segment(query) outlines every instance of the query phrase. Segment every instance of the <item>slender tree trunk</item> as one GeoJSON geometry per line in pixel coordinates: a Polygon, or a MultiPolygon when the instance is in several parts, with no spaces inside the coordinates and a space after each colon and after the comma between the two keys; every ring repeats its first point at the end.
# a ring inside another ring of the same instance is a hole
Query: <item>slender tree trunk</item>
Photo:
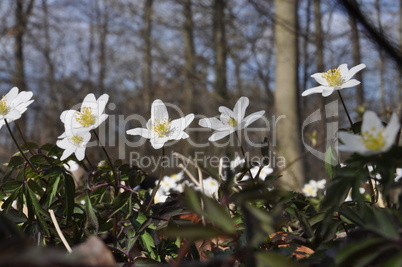
{"type": "MultiPolygon", "coordinates": [[[[398,97],[399,109],[402,109],[402,68],[399,64],[398,67],[398,74],[399,72],[398,79],[398,84],[397,88],[398,92],[397,93],[398,97]]],[[[399,7],[399,48],[401,52],[402,50],[402,0],[400,0],[399,7]]]]}
{"type": "Polygon", "coordinates": [[[99,54],[98,61],[100,69],[98,75],[98,90],[99,94],[103,94],[105,91],[105,86],[104,84],[106,75],[107,67],[107,47],[108,25],[108,18],[107,1],[97,1],[98,20],[99,40],[99,54]]]}
{"type": "MultiPolygon", "coordinates": [[[[349,13],[349,22],[351,29],[352,52],[353,61],[353,65],[355,66],[362,63],[361,61],[360,40],[358,28],[356,19],[355,19],[354,15],[349,13]]],[[[362,83],[356,87],[356,102],[357,106],[364,106],[365,100],[364,94],[362,74],[364,72],[358,72],[354,77],[362,83]]],[[[350,0],[353,4],[357,5],[359,4],[355,0],[350,0]]]]}
{"type": "Polygon", "coordinates": [[[224,21],[225,17],[225,10],[226,0],[214,0],[213,5],[213,33],[214,41],[215,63],[215,90],[221,103],[227,100],[228,95],[227,91],[226,68],[227,49],[226,48],[225,23],[224,21]]]}
{"type": "MultiPolygon", "coordinates": [[[[276,129],[276,135],[278,140],[280,156],[285,156],[287,164],[299,158],[301,154],[299,111],[299,104],[298,75],[297,71],[298,67],[297,18],[297,1],[291,0],[275,0],[275,22],[276,68],[275,82],[276,86],[275,99],[276,116],[287,116],[277,122],[276,129]]],[[[285,188],[299,191],[304,181],[304,168],[302,160],[298,160],[284,172],[283,180],[285,188]]]]}
{"type": "Polygon", "coordinates": [[[153,0],[145,0],[143,22],[144,20],[143,37],[144,47],[143,62],[142,73],[143,87],[144,91],[143,94],[144,108],[148,109],[151,104],[152,98],[152,54],[151,56],[152,48],[151,40],[152,20],[152,12],[153,0]]]}
{"type": "MultiPolygon", "coordinates": [[[[315,17],[314,21],[315,27],[315,34],[316,40],[315,38],[316,52],[316,58],[317,72],[321,72],[325,71],[324,60],[324,35],[322,27],[321,0],[314,0],[314,13],[315,17]]],[[[321,111],[321,116],[322,118],[320,122],[320,131],[317,142],[321,142],[327,136],[326,129],[325,103],[326,98],[325,98],[318,94],[319,95],[315,95],[321,111]]],[[[326,149],[325,145],[324,143],[323,148],[326,149]]]]}
{"type": "Polygon", "coordinates": [[[196,73],[194,40],[193,33],[193,28],[194,28],[192,16],[192,5],[191,0],[184,0],[183,2],[184,24],[183,22],[184,55],[185,61],[184,84],[184,101],[185,113],[195,112],[194,107],[195,109],[196,102],[192,96],[197,95],[194,80],[195,73],[196,73]]]}
{"type": "MultiPolygon", "coordinates": [[[[385,96],[384,75],[385,56],[383,50],[382,52],[382,47],[378,46],[379,57],[379,61],[380,77],[379,81],[380,97],[380,101],[383,114],[384,113],[385,113],[387,108],[385,96]]],[[[377,13],[377,20],[378,28],[381,35],[383,32],[381,20],[381,5],[380,0],[376,0],[375,2],[375,6],[377,13]]]]}
{"type": "MultiPolygon", "coordinates": [[[[15,18],[16,32],[14,38],[14,74],[12,78],[13,84],[18,87],[21,92],[27,90],[25,73],[24,71],[25,67],[24,58],[24,36],[28,22],[28,18],[32,10],[33,6],[34,0],[29,1],[19,0],[14,1],[16,5],[15,14],[15,18]],[[28,3],[24,9],[24,3],[28,3]]],[[[26,122],[24,115],[19,121],[20,125],[22,131],[25,132],[26,122]]]]}

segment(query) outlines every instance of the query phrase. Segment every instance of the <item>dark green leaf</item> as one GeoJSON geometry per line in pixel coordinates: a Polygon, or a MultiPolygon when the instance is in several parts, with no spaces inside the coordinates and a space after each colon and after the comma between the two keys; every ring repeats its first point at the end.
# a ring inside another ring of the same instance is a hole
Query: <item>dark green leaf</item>
{"type": "Polygon", "coordinates": [[[66,173],[62,176],[64,177],[65,193],[66,212],[66,217],[68,221],[72,214],[74,209],[74,205],[75,201],[74,202],[75,196],[75,184],[74,180],[72,176],[66,173]]]}
{"type": "Polygon", "coordinates": [[[204,240],[222,235],[223,233],[220,231],[211,227],[200,225],[202,224],[194,225],[195,224],[192,224],[188,225],[183,225],[179,226],[175,225],[171,225],[161,231],[162,234],[168,237],[175,238],[175,237],[179,237],[184,238],[191,241],[204,240]]]}
{"type": "Polygon", "coordinates": [[[86,228],[87,228],[91,227],[95,229],[96,233],[97,231],[98,233],[99,225],[98,219],[95,213],[95,211],[92,205],[89,195],[86,195],[85,206],[86,214],[87,218],[86,223],[86,228]]]}
{"type": "Polygon", "coordinates": [[[255,255],[258,262],[258,266],[271,267],[291,267],[289,266],[295,267],[299,267],[303,266],[295,261],[288,259],[285,257],[279,254],[270,252],[257,252],[255,255]]]}

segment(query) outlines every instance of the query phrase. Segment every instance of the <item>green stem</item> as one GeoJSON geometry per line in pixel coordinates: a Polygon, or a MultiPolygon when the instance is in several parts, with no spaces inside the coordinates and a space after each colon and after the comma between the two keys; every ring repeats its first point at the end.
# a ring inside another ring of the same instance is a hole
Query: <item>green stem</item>
{"type": "Polygon", "coordinates": [[[36,172],[36,170],[33,165],[28,159],[22,150],[14,136],[9,125],[9,124],[6,119],[4,119],[6,126],[12,138],[20,153],[25,160],[29,165],[34,172],[36,172]]]}
{"type": "MultiPolygon", "coordinates": [[[[107,151],[101,142],[99,137],[96,131],[94,129],[93,131],[95,136],[98,141],[98,142],[105,154],[110,165],[112,169],[113,175],[115,180],[114,191],[114,196],[117,197],[119,193],[119,189],[118,187],[120,184],[119,177],[118,177],[116,169],[107,151]]],[[[113,232],[112,230],[113,237],[116,237],[119,218],[118,213],[117,212],[115,215],[114,213],[113,219],[114,223],[113,224],[113,232]]]]}
{"type": "MultiPolygon", "coordinates": [[[[18,131],[24,143],[27,144],[27,143],[26,139],[25,139],[20,127],[18,123],[15,121],[15,124],[18,131]]],[[[28,147],[27,148],[28,150],[33,156],[34,154],[30,148],[28,147]]]]}
{"type": "Polygon", "coordinates": [[[350,123],[352,131],[354,132],[352,133],[356,133],[356,132],[353,126],[353,123],[350,116],[345,104],[345,103],[341,94],[339,90],[336,90],[340,99],[344,109],[346,113],[348,119],[350,123]]]}
{"type": "Polygon", "coordinates": [[[154,201],[155,196],[160,186],[160,184],[162,180],[164,172],[164,168],[163,161],[165,154],[165,150],[163,146],[162,149],[162,154],[161,169],[160,174],[157,185],[156,186],[152,191],[151,199],[150,200],[146,208],[145,212],[146,214],[149,210],[151,206],[154,201]]]}

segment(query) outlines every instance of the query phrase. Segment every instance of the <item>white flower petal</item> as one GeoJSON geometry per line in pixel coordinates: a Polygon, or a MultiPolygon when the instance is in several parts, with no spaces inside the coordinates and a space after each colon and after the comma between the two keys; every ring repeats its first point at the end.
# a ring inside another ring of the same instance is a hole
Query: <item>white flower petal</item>
{"type": "Polygon", "coordinates": [[[66,148],[62,155],[60,159],[62,161],[69,157],[70,155],[74,153],[76,148],[75,148],[71,146],[70,146],[66,148]]]}
{"type": "Polygon", "coordinates": [[[194,119],[195,117],[193,113],[186,115],[185,118],[185,126],[184,128],[188,127],[194,119]]]}
{"type": "Polygon", "coordinates": [[[341,64],[338,68],[342,77],[346,77],[347,73],[348,75],[349,70],[347,66],[347,64],[341,64]]]}
{"type": "Polygon", "coordinates": [[[76,149],[75,153],[77,160],[82,161],[85,157],[85,147],[80,147],[76,149]]]}
{"type": "Polygon", "coordinates": [[[324,74],[320,73],[316,73],[310,76],[316,80],[316,81],[322,85],[327,86],[329,86],[328,82],[326,82],[328,81],[321,76],[324,74]]]}
{"type": "Polygon", "coordinates": [[[351,68],[345,77],[345,81],[347,81],[351,79],[355,74],[366,67],[366,65],[364,64],[360,64],[356,66],[351,68]]]}
{"type": "Polygon", "coordinates": [[[265,111],[260,111],[253,113],[249,115],[245,118],[244,118],[243,122],[245,123],[243,128],[246,127],[248,127],[250,124],[259,119],[265,114],[265,111]]]}
{"type": "Polygon", "coordinates": [[[152,103],[151,110],[151,119],[152,121],[159,120],[164,120],[169,118],[166,106],[165,105],[161,100],[157,99],[152,103]]]}
{"type": "Polygon", "coordinates": [[[316,87],[315,87],[305,90],[302,94],[302,96],[305,96],[316,93],[322,93],[325,87],[326,89],[327,87],[321,85],[316,87]]]}
{"type": "Polygon", "coordinates": [[[339,151],[348,152],[352,152],[363,153],[368,150],[364,145],[362,142],[361,138],[359,135],[355,135],[347,132],[339,132],[339,138],[343,143],[338,146],[339,151]]]}
{"type": "Polygon", "coordinates": [[[327,97],[333,93],[335,89],[334,87],[325,87],[324,89],[323,87],[322,95],[323,97],[327,97]]]}
{"type": "Polygon", "coordinates": [[[10,110],[5,117],[7,120],[7,122],[9,122],[19,119],[21,117],[21,113],[17,110],[13,109],[15,110],[10,110]]]}
{"type": "Polygon", "coordinates": [[[371,111],[366,111],[363,116],[363,120],[361,130],[362,134],[364,132],[372,132],[376,133],[384,129],[384,127],[380,119],[375,112],[371,111]]]}
{"type": "Polygon", "coordinates": [[[234,118],[238,121],[242,121],[245,115],[245,112],[249,104],[249,98],[247,97],[241,97],[236,103],[234,108],[233,111],[235,117],[234,118]]]}
{"type": "Polygon", "coordinates": [[[94,129],[96,128],[105,121],[108,117],[108,116],[107,114],[104,114],[100,115],[98,120],[97,123],[94,124],[92,128],[94,129]]]}
{"type": "Polygon", "coordinates": [[[225,137],[233,132],[234,131],[217,131],[213,133],[213,134],[207,139],[212,142],[215,141],[219,140],[225,137]]]}
{"type": "Polygon", "coordinates": [[[351,79],[353,80],[348,80],[348,81],[342,84],[341,88],[348,88],[356,86],[360,84],[361,82],[355,79],[351,79]]]}
{"type": "Polygon", "coordinates": [[[7,102],[7,103],[11,103],[18,95],[19,89],[17,87],[13,87],[5,96],[5,98],[7,102]]]}
{"type": "Polygon", "coordinates": [[[98,110],[99,114],[102,114],[103,113],[107,103],[108,103],[109,97],[109,95],[108,94],[104,94],[100,96],[97,101],[98,110]]]}
{"type": "Polygon", "coordinates": [[[224,114],[228,117],[235,117],[235,116],[232,110],[231,110],[224,106],[220,106],[218,110],[223,114],[224,114]]]}
{"type": "Polygon", "coordinates": [[[139,135],[145,138],[151,139],[149,138],[151,138],[151,134],[150,130],[143,128],[134,128],[136,129],[127,130],[126,133],[130,135],[139,135]]]}
{"type": "Polygon", "coordinates": [[[199,125],[203,127],[210,128],[216,130],[221,128],[224,127],[223,123],[219,120],[217,118],[213,117],[214,118],[204,118],[199,120],[199,125]]]}
{"type": "Polygon", "coordinates": [[[97,102],[95,95],[92,93],[91,93],[87,95],[86,96],[83,101],[82,104],[82,106],[92,105],[92,104],[97,102]]]}
{"type": "Polygon", "coordinates": [[[387,126],[384,131],[384,138],[386,138],[386,140],[392,144],[395,140],[396,136],[400,130],[400,125],[398,115],[397,117],[396,113],[393,113],[389,122],[387,126]]]}
{"type": "Polygon", "coordinates": [[[154,137],[156,138],[152,138],[150,139],[151,145],[152,145],[154,149],[159,149],[163,147],[164,145],[168,140],[167,138],[160,138],[154,137]]]}

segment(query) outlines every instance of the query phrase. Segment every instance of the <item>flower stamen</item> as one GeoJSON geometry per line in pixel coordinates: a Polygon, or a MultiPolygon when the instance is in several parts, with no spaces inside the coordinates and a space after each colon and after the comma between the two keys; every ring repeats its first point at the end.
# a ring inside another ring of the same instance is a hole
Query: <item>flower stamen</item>
{"type": "Polygon", "coordinates": [[[92,112],[91,108],[89,107],[83,107],[81,112],[78,112],[77,115],[76,119],[78,123],[82,125],[84,127],[89,127],[95,124],[96,120],[95,116],[92,112]]]}
{"type": "Polygon", "coordinates": [[[8,113],[8,108],[6,98],[3,96],[2,100],[0,102],[0,115],[4,115],[8,113]]]}
{"type": "Polygon", "coordinates": [[[155,119],[152,126],[152,130],[160,137],[168,137],[172,130],[170,126],[171,123],[170,119],[166,119],[158,120],[160,119],[155,119]]]}
{"type": "Polygon", "coordinates": [[[70,138],[72,139],[70,139],[73,144],[78,146],[79,145],[83,142],[83,137],[75,135],[72,137],[70,138]]]}
{"type": "Polygon", "coordinates": [[[342,85],[343,81],[343,78],[339,69],[339,68],[335,69],[331,69],[324,73],[322,73],[322,78],[323,78],[327,81],[330,86],[338,86],[342,85]]]}
{"type": "Polygon", "coordinates": [[[236,127],[238,124],[237,120],[232,117],[230,117],[228,121],[229,126],[234,127],[236,127]]]}
{"type": "Polygon", "coordinates": [[[380,131],[376,133],[366,131],[361,134],[362,136],[362,140],[365,147],[371,150],[379,150],[384,147],[385,143],[385,139],[383,135],[383,131],[380,131]]]}

